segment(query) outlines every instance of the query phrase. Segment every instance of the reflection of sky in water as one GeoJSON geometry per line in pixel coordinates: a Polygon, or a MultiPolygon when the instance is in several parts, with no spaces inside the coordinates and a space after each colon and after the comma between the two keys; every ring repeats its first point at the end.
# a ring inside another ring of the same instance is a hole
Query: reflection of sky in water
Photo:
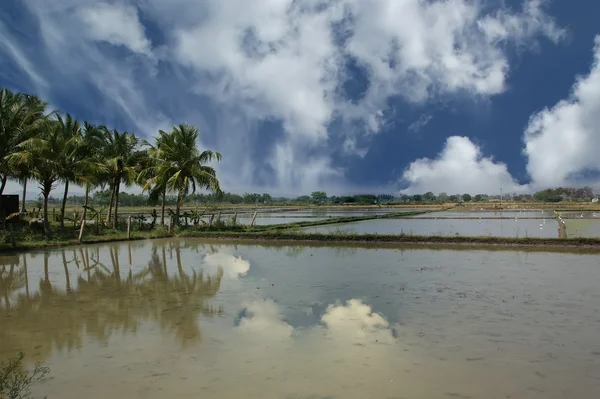
{"type": "Polygon", "coordinates": [[[572,238],[577,237],[600,238],[600,220],[588,219],[564,219],[567,233],[567,237],[572,238]]]}
{"type": "Polygon", "coordinates": [[[599,344],[597,333],[600,322],[600,298],[597,294],[598,271],[596,256],[542,253],[331,248],[206,245],[197,240],[160,240],[60,250],[2,259],[1,298],[9,297],[10,313],[2,300],[0,329],[0,356],[20,348],[30,353],[36,349],[52,369],[52,379],[39,386],[38,393],[61,398],[141,397],[296,398],[344,397],[348,398],[389,397],[430,398],[434,397],[537,398],[598,397],[599,344]],[[27,259],[27,294],[22,273],[8,285],[8,272],[22,269],[27,259]],[[107,338],[98,339],[101,326],[107,338]],[[44,285],[47,276],[52,290],[44,285]]]}
{"type": "Polygon", "coordinates": [[[316,233],[381,234],[439,235],[446,236],[488,236],[511,237],[541,237],[558,238],[558,225],[556,219],[505,219],[501,220],[493,219],[418,219],[392,219],[370,220],[356,222],[335,224],[302,228],[301,232],[316,233]]]}
{"type": "Polygon", "coordinates": [[[525,218],[553,218],[554,214],[553,211],[536,210],[525,210],[521,211],[517,210],[491,211],[479,211],[475,209],[459,211],[461,210],[444,211],[428,213],[421,215],[414,216],[414,218],[436,218],[440,217],[455,218],[459,218],[463,217],[468,218],[525,218]]]}

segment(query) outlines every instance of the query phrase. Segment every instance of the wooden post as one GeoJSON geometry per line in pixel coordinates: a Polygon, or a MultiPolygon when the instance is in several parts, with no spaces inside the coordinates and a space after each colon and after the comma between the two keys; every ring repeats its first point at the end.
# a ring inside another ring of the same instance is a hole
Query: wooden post
{"type": "Polygon", "coordinates": [[[250,226],[253,226],[254,225],[257,214],[257,212],[256,210],[252,218],[250,226]]]}
{"type": "Polygon", "coordinates": [[[220,222],[221,216],[221,212],[219,211],[217,215],[217,219],[216,221],[217,223],[220,222]]]}
{"type": "Polygon", "coordinates": [[[211,227],[213,222],[213,220],[215,215],[213,214],[211,214],[209,220],[209,227],[211,227]]]}
{"type": "Polygon", "coordinates": [[[131,239],[131,216],[128,216],[127,221],[127,235],[128,239],[131,239]]]}
{"type": "Polygon", "coordinates": [[[86,222],[86,221],[84,218],[81,222],[80,230],[79,233],[78,242],[81,243],[82,241],[83,233],[86,222]]]}
{"type": "Polygon", "coordinates": [[[11,223],[9,224],[10,234],[11,244],[14,249],[16,247],[16,243],[14,235],[13,226],[13,224],[11,223]]]}

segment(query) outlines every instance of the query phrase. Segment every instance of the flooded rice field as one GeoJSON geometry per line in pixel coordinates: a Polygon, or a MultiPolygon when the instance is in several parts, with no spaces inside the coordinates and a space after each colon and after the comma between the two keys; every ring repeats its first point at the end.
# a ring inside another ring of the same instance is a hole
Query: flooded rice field
{"type": "Polygon", "coordinates": [[[565,219],[564,222],[565,222],[567,237],[572,238],[579,237],[596,238],[600,237],[600,220],[586,219],[565,219]]]}
{"type": "Polygon", "coordinates": [[[86,246],[0,257],[0,361],[22,350],[30,362],[41,361],[51,368],[50,378],[36,385],[34,395],[65,399],[198,397],[231,399],[244,398],[459,398],[590,399],[600,397],[600,295],[597,288],[600,272],[596,255],[561,254],[540,252],[419,250],[233,245],[207,245],[198,240],[160,240],[86,246]]]}
{"type": "Polygon", "coordinates": [[[537,218],[541,219],[554,218],[555,216],[553,211],[541,210],[533,210],[529,209],[525,210],[504,210],[492,211],[478,210],[472,209],[474,210],[452,210],[427,213],[421,215],[413,216],[413,218],[509,218],[513,219],[528,218],[537,218]]]}
{"type": "Polygon", "coordinates": [[[412,218],[405,219],[382,219],[308,227],[299,230],[306,233],[345,234],[406,234],[411,235],[470,236],[524,237],[558,238],[558,222],[554,219],[485,219],[438,219],[424,218],[420,219],[412,218]]]}

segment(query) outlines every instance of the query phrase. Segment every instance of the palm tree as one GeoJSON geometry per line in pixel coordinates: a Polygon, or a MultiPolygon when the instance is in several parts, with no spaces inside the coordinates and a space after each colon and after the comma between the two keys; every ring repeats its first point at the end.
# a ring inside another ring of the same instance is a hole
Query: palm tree
{"type": "MultiPolygon", "coordinates": [[[[126,132],[120,133],[116,130],[110,131],[105,128],[105,139],[103,159],[104,159],[108,170],[108,182],[112,191],[111,202],[114,203],[114,211],[113,228],[117,229],[118,221],[118,211],[120,186],[122,182],[127,186],[131,186],[135,181],[137,174],[137,169],[144,156],[143,152],[138,150],[138,139],[132,134],[126,132]]],[[[111,206],[109,212],[108,218],[110,219],[111,206]]]]}
{"type": "Polygon", "coordinates": [[[60,124],[57,120],[46,120],[44,124],[44,128],[41,134],[27,139],[16,145],[14,151],[7,156],[8,165],[17,168],[28,165],[32,176],[38,183],[44,199],[43,211],[44,225],[47,232],[49,230],[48,215],[48,199],[55,183],[60,179],[61,165],[59,161],[60,155],[64,148],[68,146],[60,124]]]}
{"type": "Polygon", "coordinates": [[[84,121],[84,130],[81,143],[78,147],[77,157],[78,161],[76,166],[77,172],[75,180],[78,184],[83,184],[85,187],[85,197],[82,216],[81,223],[85,223],[90,191],[92,187],[96,186],[100,183],[102,174],[106,172],[107,168],[102,162],[101,155],[101,150],[104,138],[102,134],[104,130],[84,121]]]}
{"type": "Polygon", "coordinates": [[[185,198],[190,192],[195,193],[196,189],[202,188],[207,189],[221,195],[221,190],[214,168],[205,165],[213,159],[220,161],[222,157],[220,153],[207,150],[202,152],[197,148],[198,131],[196,127],[186,124],[174,126],[170,134],[160,130],[154,157],[158,160],[153,169],[153,174],[158,187],[162,187],[163,182],[167,190],[177,192],[177,198],[175,218],[175,224],[179,225],[180,210],[185,198]]]}
{"type": "Polygon", "coordinates": [[[15,151],[18,144],[38,134],[41,128],[44,124],[45,117],[49,115],[44,114],[47,104],[34,96],[18,93],[14,93],[7,89],[0,88],[0,194],[2,194],[9,177],[14,177],[26,183],[28,176],[26,165],[17,166],[13,165],[9,165],[8,156],[15,151]]]}
{"type": "Polygon", "coordinates": [[[60,226],[64,227],[65,210],[69,187],[69,182],[75,182],[79,163],[86,160],[80,157],[80,146],[82,141],[83,135],[80,123],[76,120],[72,118],[68,113],[64,119],[59,114],[57,117],[57,128],[62,136],[65,146],[60,153],[54,156],[58,156],[58,160],[60,168],[59,175],[65,185],[60,214],[60,226]]]}
{"type": "Polygon", "coordinates": [[[168,176],[158,174],[162,160],[160,157],[159,149],[166,139],[167,133],[160,131],[158,137],[155,138],[157,144],[153,145],[145,140],[143,145],[148,147],[141,168],[137,181],[142,187],[142,192],[149,191],[149,204],[155,204],[158,202],[159,196],[161,199],[161,225],[164,225],[165,217],[165,211],[167,184],[168,176]]]}

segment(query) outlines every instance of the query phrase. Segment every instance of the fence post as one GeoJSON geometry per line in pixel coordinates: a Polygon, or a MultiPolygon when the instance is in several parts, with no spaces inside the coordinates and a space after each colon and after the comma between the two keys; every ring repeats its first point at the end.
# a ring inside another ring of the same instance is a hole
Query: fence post
{"type": "Polygon", "coordinates": [[[213,222],[214,216],[215,216],[214,213],[210,215],[209,223],[209,227],[211,227],[213,222]]]}
{"type": "Polygon", "coordinates": [[[79,233],[78,242],[81,243],[82,241],[83,234],[85,223],[86,225],[86,221],[84,218],[81,222],[80,230],[79,233]]]}
{"type": "Polygon", "coordinates": [[[128,216],[127,221],[127,235],[128,239],[131,239],[131,216],[128,216]]]}
{"type": "Polygon", "coordinates": [[[256,210],[252,218],[250,226],[253,226],[254,225],[257,214],[257,212],[256,210]]]}

